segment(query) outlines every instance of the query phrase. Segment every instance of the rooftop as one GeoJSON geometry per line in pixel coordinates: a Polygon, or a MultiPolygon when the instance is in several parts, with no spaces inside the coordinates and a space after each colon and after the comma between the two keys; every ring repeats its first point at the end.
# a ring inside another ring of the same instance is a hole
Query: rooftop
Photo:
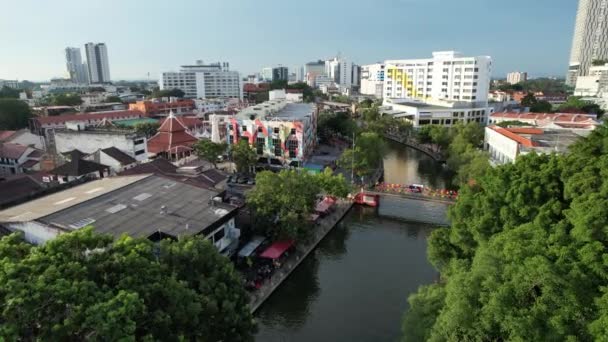
{"type": "Polygon", "coordinates": [[[240,111],[237,115],[238,119],[245,120],[251,119],[252,114],[256,119],[267,120],[273,118],[283,119],[287,121],[300,120],[304,119],[312,114],[315,110],[315,105],[310,103],[291,103],[284,100],[272,100],[274,101],[269,101],[253,106],[248,107],[240,111]]]}
{"type": "Polygon", "coordinates": [[[102,149],[102,153],[103,152],[120,163],[122,165],[129,165],[137,162],[136,161],[133,157],[132,157],[115,147],[112,147],[108,148],[102,149]]]}
{"type": "Polygon", "coordinates": [[[0,212],[0,222],[30,221],[35,220],[47,225],[59,227],[66,230],[75,230],[91,224],[97,232],[110,234],[116,237],[125,234],[135,237],[148,237],[155,233],[160,232],[174,236],[198,234],[206,228],[218,226],[231,217],[237,208],[221,203],[212,202],[212,198],[216,196],[216,192],[153,175],[108,178],[92,182],[29,202],[0,212]]]}
{"type": "Polygon", "coordinates": [[[119,119],[129,117],[133,118],[137,118],[144,117],[143,113],[139,111],[129,110],[122,111],[116,111],[100,112],[88,113],[65,115],[32,118],[37,121],[41,124],[62,124],[69,121],[77,121],[100,120],[105,118],[110,119],[119,119]]]}
{"type": "Polygon", "coordinates": [[[527,152],[534,151],[544,153],[550,153],[552,152],[563,153],[567,151],[569,146],[582,137],[580,135],[570,131],[556,130],[546,130],[535,128],[516,127],[508,128],[502,128],[494,125],[487,127],[493,130],[512,140],[516,141],[521,147],[521,152],[527,152]]]}
{"type": "Polygon", "coordinates": [[[9,143],[0,143],[0,158],[17,159],[18,159],[26,152],[29,147],[24,145],[9,143]]]}

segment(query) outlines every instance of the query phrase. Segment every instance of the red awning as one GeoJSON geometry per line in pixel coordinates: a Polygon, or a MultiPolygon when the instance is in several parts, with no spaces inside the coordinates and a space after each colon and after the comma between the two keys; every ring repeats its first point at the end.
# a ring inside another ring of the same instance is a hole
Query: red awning
{"type": "Polygon", "coordinates": [[[261,258],[273,259],[277,259],[278,258],[294,244],[294,240],[287,240],[283,241],[279,241],[274,243],[270,246],[261,254],[260,255],[261,258]]]}
{"type": "Polygon", "coordinates": [[[324,213],[328,211],[333,205],[336,201],[332,198],[328,196],[329,197],[325,197],[324,200],[317,204],[315,208],[315,211],[320,213],[324,213]]]}

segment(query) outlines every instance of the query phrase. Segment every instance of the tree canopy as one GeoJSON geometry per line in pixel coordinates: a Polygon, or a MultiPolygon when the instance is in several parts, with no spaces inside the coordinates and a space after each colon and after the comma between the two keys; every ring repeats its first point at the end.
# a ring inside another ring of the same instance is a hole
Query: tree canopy
{"type": "Polygon", "coordinates": [[[19,97],[19,90],[13,89],[6,86],[2,86],[4,87],[0,88],[0,98],[11,98],[18,99],[19,97]]]}
{"type": "Polygon", "coordinates": [[[150,138],[156,134],[160,126],[160,123],[156,122],[142,122],[144,123],[139,123],[135,125],[135,131],[140,134],[146,136],[146,138],[150,138]]]}
{"type": "Polygon", "coordinates": [[[434,230],[429,240],[428,258],[441,273],[440,283],[423,287],[409,298],[410,308],[403,322],[404,341],[484,340],[555,341],[586,341],[605,340],[608,335],[608,268],[606,253],[608,246],[608,164],[608,126],[604,125],[574,145],[568,155],[542,155],[530,154],[519,157],[516,163],[490,168],[472,184],[461,188],[458,202],[448,210],[452,228],[434,230]]]}
{"type": "Polygon", "coordinates": [[[569,92],[572,89],[565,84],[565,80],[561,79],[556,80],[551,78],[535,78],[537,79],[532,79],[512,85],[510,84],[503,84],[498,87],[499,90],[506,91],[514,91],[537,92],[542,92],[555,94],[556,93],[564,94],[569,92]]]}
{"type": "Polygon", "coordinates": [[[111,236],[95,234],[90,227],[67,234],[63,234],[41,246],[35,247],[24,243],[20,235],[14,234],[0,240],[0,280],[3,284],[0,294],[2,305],[0,335],[8,340],[87,340],[106,341],[110,340],[217,341],[251,341],[256,327],[248,306],[248,297],[242,286],[240,277],[228,260],[219,254],[213,245],[200,237],[181,238],[177,241],[164,240],[156,244],[147,239],[123,237],[114,241],[111,236]]]}
{"type": "Polygon", "coordinates": [[[344,112],[339,112],[323,111],[319,113],[317,128],[318,134],[321,140],[326,140],[333,135],[339,135],[345,137],[351,137],[352,135],[357,133],[358,129],[356,122],[352,119],[348,113],[344,112]]]}
{"type": "Polygon", "coordinates": [[[337,162],[340,167],[349,170],[353,168],[356,175],[361,177],[371,175],[380,167],[388,148],[384,138],[374,132],[364,132],[357,137],[355,143],[355,148],[350,148],[345,150],[340,158],[337,162]]]}
{"type": "Polygon", "coordinates": [[[219,157],[225,152],[227,148],[227,144],[223,143],[215,143],[210,140],[206,139],[201,139],[194,145],[194,149],[199,158],[207,161],[213,164],[217,168],[216,164],[219,157]]]}
{"type": "Polygon", "coordinates": [[[306,240],[310,235],[313,229],[310,219],[315,207],[317,196],[322,193],[339,197],[346,197],[350,191],[350,187],[342,175],[333,175],[331,169],[326,169],[322,174],[314,175],[304,171],[284,170],[276,174],[269,171],[259,172],[256,176],[256,187],[247,193],[246,200],[253,213],[256,229],[260,234],[276,239],[293,239],[306,240]]]}
{"type": "Polygon", "coordinates": [[[600,118],[604,113],[604,112],[599,105],[592,102],[587,101],[583,101],[580,97],[574,96],[570,96],[566,103],[562,104],[558,107],[557,111],[563,113],[581,113],[597,114],[600,118]]]}
{"type": "Polygon", "coordinates": [[[121,103],[122,101],[122,99],[120,97],[116,96],[107,96],[104,102],[109,103],[121,103]]]}
{"type": "Polygon", "coordinates": [[[537,100],[533,93],[529,93],[521,100],[521,105],[524,106],[529,107],[531,112],[542,113],[548,113],[552,112],[553,107],[549,102],[542,100],[537,100]]]}
{"type": "Polygon", "coordinates": [[[252,146],[251,147],[246,139],[240,139],[237,144],[232,144],[230,152],[232,160],[235,164],[237,172],[244,173],[250,172],[252,168],[257,164],[258,156],[252,146]]]}
{"type": "Polygon", "coordinates": [[[156,89],[152,92],[151,97],[156,98],[169,97],[173,97],[182,98],[185,96],[185,92],[179,89],[175,88],[173,89],[163,89],[165,90],[156,89]]]}
{"type": "Polygon", "coordinates": [[[83,103],[83,101],[81,97],[77,94],[67,93],[69,94],[58,94],[53,96],[51,100],[52,105],[59,106],[77,106],[83,103]]]}
{"type": "Polygon", "coordinates": [[[7,98],[0,98],[0,130],[16,130],[28,127],[28,122],[32,115],[31,111],[27,103],[17,99],[7,98]]]}

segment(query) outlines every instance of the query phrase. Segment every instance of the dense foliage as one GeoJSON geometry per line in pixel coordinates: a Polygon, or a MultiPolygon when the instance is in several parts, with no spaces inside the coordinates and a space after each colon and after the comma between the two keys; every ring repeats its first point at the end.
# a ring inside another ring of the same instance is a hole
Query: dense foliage
{"type": "Polygon", "coordinates": [[[247,140],[243,139],[236,144],[231,145],[230,153],[232,160],[235,164],[237,172],[244,173],[250,172],[257,162],[258,156],[252,146],[250,146],[247,140]]]}
{"type": "Polygon", "coordinates": [[[314,210],[317,198],[321,192],[339,197],[346,197],[350,189],[342,175],[335,176],[329,168],[322,173],[317,175],[291,170],[283,170],[277,174],[267,171],[257,173],[255,188],[248,192],[246,197],[247,203],[252,210],[256,229],[259,233],[275,239],[284,239],[284,238],[305,240],[310,236],[312,228],[310,217],[314,210]]]}
{"type": "Polygon", "coordinates": [[[145,122],[143,123],[139,123],[135,125],[135,131],[140,134],[146,136],[146,138],[149,138],[153,136],[157,133],[160,126],[160,123],[156,122],[145,122]]]}
{"type": "Polygon", "coordinates": [[[551,94],[560,93],[567,93],[572,89],[566,85],[563,79],[559,80],[548,78],[537,78],[518,83],[513,85],[509,84],[503,84],[496,88],[499,90],[506,91],[513,91],[536,92],[542,92],[551,94]]]}
{"type": "Polygon", "coordinates": [[[521,105],[530,108],[530,112],[541,113],[548,113],[552,112],[553,106],[548,101],[542,100],[538,100],[532,93],[528,93],[521,101],[521,105]]]}
{"type": "Polygon", "coordinates": [[[29,119],[32,115],[28,104],[20,100],[11,98],[0,98],[0,130],[15,130],[28,127],[28,123],[29,119]]]}
{"type": "Polygon", "coordinates": [[[323,111],[319,113],[317,128],[319,138],[325,142],[334,135],[346,137],[350,137],[358,131],[357,123],[352,119],[348,113],[344,112],[339,112],[323,111]]]}
{"type": "Polygon", "coordinates": [[[361,177],[373,174],[375,170],[382,166],[382,162],[388,148],[384,138],[380,135],[374,132],[362,132],[355,140],[355,147],[346,149],[338,160],[337,163],[341,168],[349,170],[352,168],[355,174],[361,177]]]}
{"type": "Polygon", "coordinates": [[[2,86],[4,87],[0,88],[0,98],[12,98],[16,99],[19,98],[19,90],[13,89],[6,86],[2,86]]]}
{"type": "Polygon", "coordinates": [[[206,139],[201,139],[193,146],[195,151],[199,158],[207,161],[213,164],[217,169],[217,161],[220,156],[226,151],[227,147],[227,143],[215,143],[210,140],[206,139]]]}
{"type": "Polygon", "coordinates": [[[165,90],[156,89],[152,92],[151,97],[156,98],[169,97],[173,97],[182,98],[185,96],[185,92],[179,89],[175,88],[173,89],[163,89],[165,90]]]}
{"type": "Polygon", "coordinates": [[[528,155],[518,158],[517,162],[490,169],[473,184],[461,188],[458,202],[449,210],[452,228],[434,230],[429,241],[429,258],[442,275],[440,283],[423,287],[408,299],[411,307],[403,322],[404,341],[457,341],[605,341],[608,337],[608,172],[608,126],[602,126],[574,146],[568,155],[528,155]]]}
{"type": "Polygon", "coordinates": [[[592,102],[587,101],[583,101],[580,97],[574,96],[570,96],[566,103],[562,104],[558,107],[557,112],[566,113],[585,113],[596,114],[601,117],[604,113],[604,112],[599,105],[592,102]]]}
{"type": "Polygon", "coordinates": [[[1,318],[0,334],[6,341],[58,341],[62,340],[123,341],[145,340],[174,341],[194,340],[201,341],[251,341],[255,326],[248,304],[248,297],[243,289],[240,277],[228,260],[220,255],[212,244],[201,238],[182,238],[178,241],[165,240],[156,244],[147,239],[121,238],[115,241],[109,236],[95,234],[89,227],[69,234],[64,234],[42,246],[34,247],[23,242],[19,235],[14,234],[0,240],[0,283],[1,318]]]}

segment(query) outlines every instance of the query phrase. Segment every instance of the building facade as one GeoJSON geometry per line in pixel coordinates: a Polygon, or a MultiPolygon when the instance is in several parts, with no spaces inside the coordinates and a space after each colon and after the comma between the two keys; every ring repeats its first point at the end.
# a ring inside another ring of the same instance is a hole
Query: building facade
{"type": "Polygon", "coordinates": [[[382,115],[389,115],[395,118],[405,119],[411,122],[414,127],[418,127],[431,124],[436,125],[452,126],[461,123],[476,122],[482,124],[486,124],[488,120],[488,116],[493,112],[493,107],[489,106],[479,106],[475,103],[447,101],[438,101],[434,100],[428,101],[424,101],[404,99],[391,99],[385,98],[382,105],[381,110],[382,115]]]}
{"type": "Polygon", "coordinates": [[[289,72],[287,67],[279,66],[280,67],[276,67],[272,68],[272,81],[288,81],[289,79],[289,72]]]}
{"type": "Polygon", "coordinates": [[[377,63],[375,64],[365,65],[361,66],[361,76],[360,93],[366,95],[372,95],[382,99],[384,81],[385,75],[385,65],[382,63],[377,63]]]}
{"type": "Polygon", "coordinates": [[[457,52],[451,51],[433,52],[433,58],[427,59],[390,60],[385,61],[385,74],[383,94],[383,98],[405,98],[427,100],[431,99],[438,100],[478,103],[482,106],[486,105],[490,85],[492,66],[492,59],[488,56],[466,57],[457,52]]]}
{"type": "Polygon", "coordinates": [[[512,72],[507,74],[507,83],[512,84],[510,85],[516,84],[527,81],[527,72],[523,72],[515,71],[517,72],[512,72]]]}
{"type": "Polygon", "coordinates": [[[325,62],[325,74],[330,78],[337,84],[347,87],[351,87],[353,84],[353,63],[344,58],[340,57],[336,57],[332,59],[325,62]]]}
{"type": "Polygon", "coordinates": [[[319,59],[318,61],[306,63],[304,67],[304,72],[305,82],[310,86],[314,88],[318,86],[315,83],[317,76],[325,75],[325,62],[319,59]]]}
{"type": "MultiPolygon", "coordinates": [[[[312,153],[316,142],[317,122],[318,110],[314,104],[306,103],[293,103],[286,99],[270,101],[243,109],[234,117],[228,119],[228,123],[225,127],[226,131],[226,140],[229,145],[237,144],[240,140],[245,139],[254,148],[259,157],[267,160],[271,165],[284,166],[290,166],[301,165],[312,153]]],[[[219,125],[219,120],[215,120],[214,125],[219,125]]],[[[212,128],[217,132],[219,128],[212,128]]]]}
{"type": "Polygon", "coordinates": [[[89,84],[88,69],[86,64],[82,62],[82,57],[80,49],[72,47],[67,47],[65,50],[67,71],[70,76],[70,80],[75,83],[82,84],[89,84]]]}
{"type": "Polygon", "coordinates": [[[167,117],[172,112],[177,115],[192,114],[196,108],[195,101],[189,99],[179,100],[165,102],[155,102],[146,100],[142,101],[137,101],[134,103],[129,104],[129,110],[139,111],[145,114],[145,116],[152,117],[167,117]]]}
{"type": "Polygon", "coordinates": [[[578,77],[588,75],[589,69],[595,60],[604,60],[608,59],[608,0],[579,0],[571,51],[569,67],[565,83],[571,86],[575,86],[578,77]]]}
{"type": "Polygon", "coordinates": [[[85,46],[88,70],[89,82],[94,84],[99,83],[110,83],[111,81],[107,48],[105,43],[87,43],[85,46]]]}
{"type": "Polygon", "coordinates": [[[225,62],[205,65],[202,61],[197,61],[196,65],[183,65],[180,72],[166,72],[162,73],[159,81],[159,86],[161,90],[179,89],[185,92],[185,97],[190,98],[202,99],[215,98],[236,98],[242,100],[242,86],[240,76],[238,72],[229,70],[229,64],[225,62]]]}

